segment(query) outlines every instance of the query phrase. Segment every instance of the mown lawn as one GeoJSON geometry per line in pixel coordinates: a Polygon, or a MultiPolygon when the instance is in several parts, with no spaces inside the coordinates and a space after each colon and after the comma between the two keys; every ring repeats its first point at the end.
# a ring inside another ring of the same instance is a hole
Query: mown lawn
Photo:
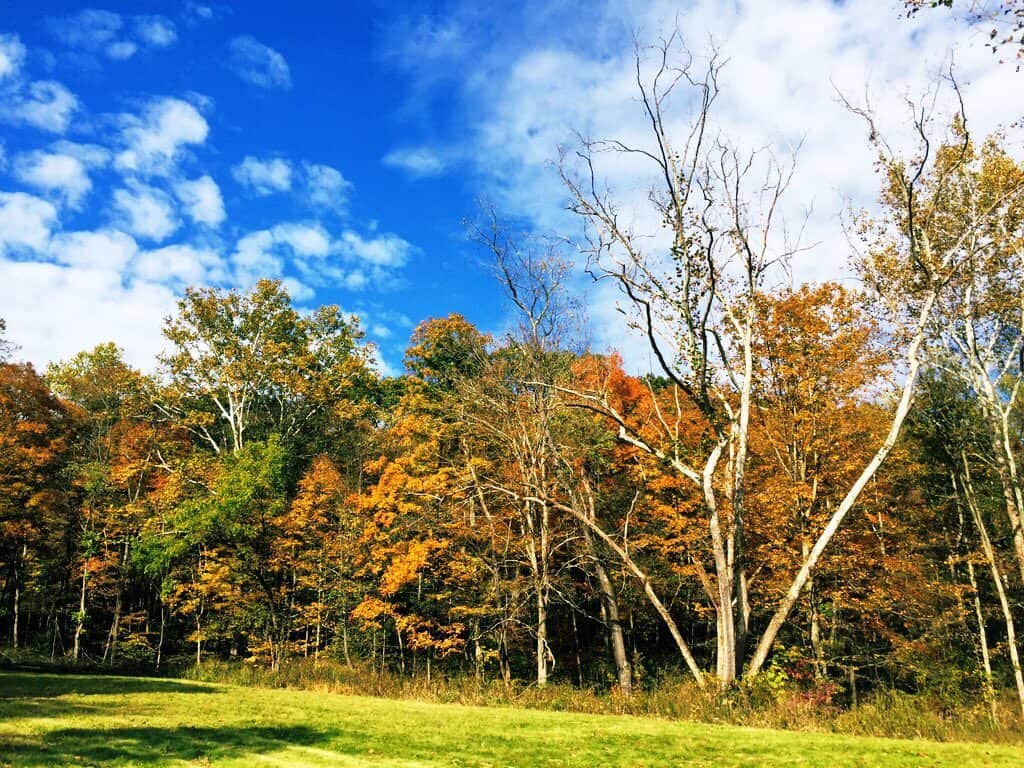
{"type": "Polygon", "coordinates": [[[11,673],[0,673],[0,765],[7,766],[360,766],[582,766],[592,768],[607,766],[949,766],[1023,766],[1022,747],[892,740],[784,732],[614,716],[595,716],[498,708],[480,708],[301,692],[218,686],[157,679],[11,673]]]}

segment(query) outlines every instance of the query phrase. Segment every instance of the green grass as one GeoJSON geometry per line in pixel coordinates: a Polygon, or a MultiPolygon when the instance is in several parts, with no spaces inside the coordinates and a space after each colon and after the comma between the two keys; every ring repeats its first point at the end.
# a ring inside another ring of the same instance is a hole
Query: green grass
{"type": "Polygon", "coordinates": [[[157,679],[94,676],[0,673],[0,765],[5,766],[277,766],[495,766],[717,766],[956,766],[1024,766],[1024,748],[1016,746],[877,739],[816,733],[799,733],[628,717],[446,705],[287,690],[255,689],[157,679]]]}

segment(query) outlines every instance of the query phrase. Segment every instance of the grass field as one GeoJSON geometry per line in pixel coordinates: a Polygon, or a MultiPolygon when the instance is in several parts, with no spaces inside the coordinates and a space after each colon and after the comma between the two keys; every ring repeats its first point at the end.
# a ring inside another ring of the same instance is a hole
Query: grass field
{"type": "Polygon", "coordinates": [[[0,766],[299,766],[480,766],[584,766],[588,768],[607,766],[913,766],[1024,766],[1024,747],[976,744],[949,744],[750,729],[638,718],[431,704],[295,691],[240,688],[157,679],[12,673],[0,673],[0,766]]]}

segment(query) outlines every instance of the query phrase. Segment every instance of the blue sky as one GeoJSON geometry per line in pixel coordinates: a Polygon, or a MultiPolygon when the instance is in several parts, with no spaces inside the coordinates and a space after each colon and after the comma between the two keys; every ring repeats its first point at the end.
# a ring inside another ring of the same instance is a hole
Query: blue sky
{"type": "MultiPolygon", "coordinates": [[[[507,326],[507,310],[478,250],[466,241],[460,220],[475,213],[477,195],[488,195],[507,216],[546,231],[574,232],[552,162],[576,129],[595,136],[642,136],[643,125],[632,87],[632,35],[651,38],[677,23],[696,52],[713,39],[730,59],[716,128],[743,146],[802,147],[789,210],[795,218],[813,206],[808,237],[821,245],[793,268],[794,281],[846,277],[840,213],[851,205],[870,205],[876,185],[862,126],[835,103],[835,86],[860,94],[867,85],[884,117],[899,125],[903,95],[920,91],[952,50],[978,127],[987,131],[1018,116],[1004,106],[1020,102],[1024,79],[992,58],[952,17],[940,11],[903,21],[894,0],[784,0],[761,2],[607,0],[586,4],[529,1],[504,9],[458,0],[428,3],[96,2],[7,1],[0,10],[0,311],[23,358],[41,365],[111,338],[123,345],[131,362],[150,369],[160,347],[160,323],[187,284],[245,288],[261,276],[282,278],[302,307],[332,302],[360,314],[387,370],[396,371],[412,326],[423,318],[461,311],[488,332],[507,326]]],[[[581,271],[576,284],[586,294],[596,347],[634,349],[609,292],[588,285],[581,271]]],[[[645,169],[620,164],[599,170],[643,227],[645,169]]]]}
{"type": "MultiPolygon", "coordinates": [[[[239,3],[233,6],[168,3],[106,3],[95,12],[75,3],[13,3],[0,12],[0,28],[12,50],[21,47],[16,100],[29,101],[33,82],[55,82],[77,105],[64,116],[51,104],[46,118],[7,119],[0,129],[4,147],[3,191],[28,193],[54,205],[53,233],[122,233],[133,240],[132,253],[160,251],[155,263],[136,270],[137,254],[120,263],[126,285],[143,277],[177,294],[187,282],[239,285],[264,274],[286,278],[299,304],[337,303],[364,316],[368,332],[392,366],[397,365],[412,323],[432,314],[461,310],[486,327],[499,322],[501,297],[464,236],[460,219],[473,213],[475,190],[466,174],[441,173],[444,163],[421,148],[450,111],[443,94],[431,94],[430,105],[409,106],[422,95],[386,46],[397,20],[373,5],[290,2],[287,24],[281,21],[280,4],[239,3]],[[246,243],[263,252],[244,268],[230,262],[246,243]],[[88,181],[77,183],[55,158],[72,158],[88,181]],[[201,190],[214,197],[195,218],[187,205],[201,190]],[[209,263],[197,265],[195,255],[166,250],[176,245],[210,253],[209,263]],[[178,278],[157,274],[172,265],[182,273],[178,278]]],[[[8,318],[10,333],[36,362],[73,351],[69,345],[35,340],[30,316],[8,318]]],[[[89,255],[63,256],[51,237],[52,258],[41,259],[28,247],[9,244],[5,257],[21,263],[50,262],[78,268],[94,266],[89,255]]],[[[154,348],[151,339],[138,339],[129,314],[121,328],[114,323],[98,324],[128,346],[133,359],[143,365],[154,348]]],[[[37,295],[31,303],[58,306],[61,295],[37,295]]],[[[162,290],[144,298],[164,302],[162,290]]]]}

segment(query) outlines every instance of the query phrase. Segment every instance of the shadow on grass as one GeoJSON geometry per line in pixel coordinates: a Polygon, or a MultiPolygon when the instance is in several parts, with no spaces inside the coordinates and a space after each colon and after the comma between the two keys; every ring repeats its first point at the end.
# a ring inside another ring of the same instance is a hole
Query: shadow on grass
{"type": "Polygon", "coordinates": [[[33,698],[54,698],[66,695],[112,695],[146,693],[174,693],[201,694],[217,692],[218,686],[152,678],[25,673],[0,673],[0,702],[6,699],[33,698]]]}
{"type": "MultiPolygon", "coordinates": [[[[170,680],[101,676],[77,676],[54,674],[0,673],[0,723],[11,718],[53,718],[102,713],[110,710],[110,705],[101,699],[89,700],[90,696],[115,696],[127,694],[206,694],[218,692],[219,687],[170,680]]],[[[5,765],[0,758],[0,766],[5,765]]]]}
{"type": "Polygon", "coordinates": [[[131,727],[101,730],[67,729],[48,731],[44,737],[26,737],[0,738],[0,764],[29,767],[78,764],[111,766],[128,765],[158,766],[178,763],[182,761],[220,760],[272,752],[287,746],[315,744],[324,738],[320,732],[304,726],[281,727],[183,727],[179,728],[131,727]]]}

